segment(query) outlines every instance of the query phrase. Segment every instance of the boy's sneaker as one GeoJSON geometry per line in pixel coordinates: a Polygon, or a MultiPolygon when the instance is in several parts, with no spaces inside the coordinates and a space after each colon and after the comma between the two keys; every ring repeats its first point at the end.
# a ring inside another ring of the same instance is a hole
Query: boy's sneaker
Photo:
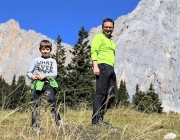
{"type": "Polygon", "coordinates": [[[67,122],[63,120],[59,120],[59,122],[58,120],[56,124],[59,126],[64,126],[68,125],[68,122],[67,122]]]}
{"type": "Polygon", "coordinates": [[[109,124],[111,123],[105,122],[101,119],[99,119],[97,123],[91,125],[98,126],[104,126],[109,127],[113,125],[109,124]]]}
{"type": "Polygon", "coordinates": [[[40,133],[41,130],[40,127],[33,127],[32,130],[33,132],[40,133]]]}

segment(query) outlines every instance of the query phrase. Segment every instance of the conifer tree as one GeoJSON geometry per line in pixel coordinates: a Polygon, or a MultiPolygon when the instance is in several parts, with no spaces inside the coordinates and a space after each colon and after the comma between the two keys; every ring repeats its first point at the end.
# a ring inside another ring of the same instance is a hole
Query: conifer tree
{"type": "Polygon", "coordinates": [[[72,51],[69,52],[73,55],[70,64],[68,64],[68,87],[67,87],[69,91],[66,92],[66,101],[69,106],[72,106],[77,105],[81,103],[85,103],[88,102],[92,103],[92,98],[95,91],[95,86],[94,77],[92,73],[92,66],[90,56],[90,46],[88,43],[89,41],[87,40],[88,34],[88,33],[83,26],[78,34],[79,36],[77,43],[73,46],[72,51]]]}
{"type": "Polygon", "coordinates": [[[8,100],[9,102],[9,97],[8,96],[10,92],[10,87],[2,77],[1,75],[0,77],[0,101],[1,99],[0,105],[1,109],[7,109],[9,104],[9,103],[8,100]]]}
{"type": "MultiPolygon", "coordinates": [[[[145,95],[146,94],[139,89],[139,84],[137,84],[136,87],[136,92],[134,96],[133,94],[133,100],[132,101],[135,106],[136,107],[140,108],[140,106],[139,106],[142,101],[142,100],[145,95]]],[[[144,110],[142,109],[137,109],[140,110],[144,110]]]]}
{"type": "Polygon", "coordinates": [[[16,86],[16,88],[12,91],[10,92],[12,92],[11,97],[12,97],[10,103],[9,107],[10,109],[14,109],[20,106],[21,106],[21,105],[26,103],[26,99],[25,95],[26,95],[28,89],[26,84],[25,81],[25,77],[23,76],[19,76],[16,86]]]}
{"type": "Polygon", "coordinates": [[[16,75],[14,75],[13,78],[11,85],[11,91],[13,91],[16,87],[16,75]]]}
{"type": "Polygon", "coordinates": [[[147,97],[146,94],[139,89],[139,84],[137,84],[136,87],[136,92],[134,96],[133,94],[133,100],[132,101],[134,105],[135,109],[142,112],[146,110],[147,106],[146,103],[146,99],[148,101],[150,98],[147,97]]]}
{"type": "Polygon", "coordinates": [[[29,94],[27,85],[26,84],[25,77],[24,76],[20,76],[18,79],[17,83],[18,89],[17,90],[17,94],[21,95],[19,97],[19,99],[17,103],[17,107],[22,106],[20,105],[25,104],[27,99],[26,98],[26,94],[29,94]]]}
{"type": "Polygon", "coordinates": [[[121,106],[126,106],[126,107],[130,104],[129,100],[129,96],[126,86],[126,84],[125,79],[123,82],[121,79],[120,86],[117,92],[118,94],[118,102],[120,105],[121,106]]]}
{"type": "Polygon", "coordinates": [[[152,83],[151,83],[149,88],[147,92],[147,96],[149,96],[150,97],[152,102],[151,103],[149,109],[150,114],[152,112],[158,113],[162,113],[162,107],[161,106],[162,104],[159,98],[157,93],[155,93],[155,90],[152,83]]]}
{"type": "Polygon", "coordinates": [[[58,84],[59,88],[58,86],[57,97],[57,101],[58,103],[63,101],[63,94],[66,89],[67,83],[67,69],[65,65],[66,55],[65,56],[66,51],[65,47],[62,44],[62,40],[60,36],[61,35],[58,35],[57,40],[57,47],[56,54],[51,56],[56,60],[57,64],[57,76],[56,80],[58,84]]]}
{"type": "Polygon", "coordinates": [[[149,113],[162,113],[161,101],[160,101],[158,96],[155,92],[154,87],[153,89],[153,84],[151,83],[149,88],[147,92],[145,93],[140,90],[139,89],[139,85],[137,84],[136,88],[136,92],[134,96],[133,97],[133,103],[135,107],[138,111],[149,113]]]}
{"type": "Polygon", "coordinates": [[[16,84],[16,75],[14,75],[13,78],[12,82],[10,86],[10,93],[8,94],[10,94],[7,100],[7,104],[8,102],[9,104],[8,108],[12,108],[13,104],[11,104],[13,101],[15,97],[13,91],[14,93],[17,85],[16,84]]]}
{"type": "Polygon", "coordinates": [[[119,98],[118,87],[116,83],[115,86],[115,99],[113,103],[112,102],[112,107],[116,107],[117,108],[119,104],[119,100],[120,102],[119,98]]]}

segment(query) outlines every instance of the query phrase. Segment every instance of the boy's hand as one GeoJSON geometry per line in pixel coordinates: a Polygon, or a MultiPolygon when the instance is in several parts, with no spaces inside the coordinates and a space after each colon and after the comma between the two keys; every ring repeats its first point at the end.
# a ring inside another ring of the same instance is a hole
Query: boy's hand
{"type": "Polygon", "coordinates": [[[40,80],[43,80],[46,76],[43,74],[39,74],[41,75],[36,75],[36,78],[40,80]]]}
{"type": "Polygon", "coordinates": [[[33,80],[37,80],[37,79],[36,75],[34,75],[30,78],[33,80]]]}

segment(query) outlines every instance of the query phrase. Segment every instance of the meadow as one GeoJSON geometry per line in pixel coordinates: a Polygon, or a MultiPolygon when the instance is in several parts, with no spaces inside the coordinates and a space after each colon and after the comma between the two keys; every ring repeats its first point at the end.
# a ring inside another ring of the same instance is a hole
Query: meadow
{"type": "Polygon", "coordinates": [[[115,108],[111,108],[105,116],[104,120],[109,122],[113,125],[110,127],[92,126],[91,123],[92,110],[81,106],[77,110],[73,110],[60,105],[61,117],[68,122],[68,126],[59,126],[55,125],[53,116],[46,105],[41,106],[40,117],[41,130],[40,133],[33,132],[30,125],[31,121],[31,105],[27,105],[26,109],[21,110],[17,109],[13,110],[0,110],[0,139],[3,140],[163,140],[165,135],[171,132],[175,133],[177,136],[175,140],[180,140],[180,115],[172,112],[168,114],[164,113],[160,114],[146,114],[142,112],[138,112],[131,108],[121,108],[123,107],[115,108]]]}

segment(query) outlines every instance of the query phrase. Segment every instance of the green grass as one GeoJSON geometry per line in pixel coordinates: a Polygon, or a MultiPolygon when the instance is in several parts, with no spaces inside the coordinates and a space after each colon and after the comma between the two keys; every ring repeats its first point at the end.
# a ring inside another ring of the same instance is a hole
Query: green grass
{"type": "Polygon", "coordinates": [[[177,136],[176,140],[180,140],[180,115],[175,113],[167,114],[146,114],[138,112],[130,108],[126,108],[110,109],[105,116],[104,120],[110,122],[117,131],[113,131],[109,128],[105,127],[93,126],[91,125],[91,121],[92,111],[83,109],[75,110],[66,109],[66,113],[61,113],[61,117],[70,123],[65,127],[60,127],[55,125],[53,115],[49,111],[49,107],[46,111],[45,107],[41,107],[41,127],[42,129],[40,133],[36,133],[32,132],[32,129],[30,125],[31,119],[31,109],[29,108],[22,112],[18,112],[14,110],[0,110],[0,139],[3,140],[64,140],[163,140],[165,135],[171,132],[175,133],[177,136]]]}

